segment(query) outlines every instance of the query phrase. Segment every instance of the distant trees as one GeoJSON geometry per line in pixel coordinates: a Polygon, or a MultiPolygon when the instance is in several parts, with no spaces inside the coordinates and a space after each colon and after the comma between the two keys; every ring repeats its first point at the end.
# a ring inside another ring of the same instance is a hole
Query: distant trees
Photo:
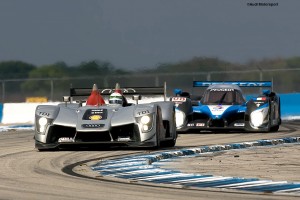
{"type": "Polygon", "coordinates": [[[91,87],[93,83],[97,83],[99,87],[107,87],[115,84],[116,81],[121,81],[121,85],[132,86],[137,85],[142,86],[153,85],[157,85],[164,81],[168,82],[170,87],[185,87],[189,88],[192,80],[205,80],[209,79],[214,81],[237,80],[274,80],[276,90],[283,91],[299,91],[298,86],[300,82],[299,76],[300,70],[293,70],[300,67],[300,56],[286,58],[267,58],[259,60],[251,60],[243,64],[230,62],[214,57],[195,57],[191,59],[173,63],[159,63],[156,67],[132,71],[115,67],[110,62],[104,61],[94,60],[82,62],[77,65],[70,66],[64,62],[57,62],[52,64],[37,66],[21,61],[6,61],[0,62],[0,92],[3,101],[23,101],[26,96],[51,96],[50,99],[56,99],[66,94],[70,87],[91,87]],[[181,74],[174,76],[168,75],[175,72],[181,74]],[[182,75],[181,73],[193,74],[191,75],[182,75]],[[53,98],[53,92],[57,96],[53,98]],[[160,74],[158,80],[158,76],[153,74],[160,74]],[[132,76],[121,76],[123,75],[134,75],[132,76]],[[224,73],[229,71],[231,73],[224,73]],[[145,75],[151,75],[146,77],[145,75]]]}
{"type": "Polygon", "coordinates": [[[115,74],[127,74],[132,73],[128,70],[121,69],[117,69],[109,62],[93,60],[92,61],[82,62],[78,65],[74,66],[69,66],[64,62],[57,62],[53,64],[44,65],[36,67],[37,66],[20,61],[6,61],[0,62],[0,80],[21,78],[27,79],[26,78],[32,79],[41,78],[62,78],[84,76],[103,76],[115,74]]]}
{"type": "Polygon", "coordinates": [[[175,63],[160,63],[155,67],[148,69],[137,71],[131,71],[114,67],[110,62],[95,60],[82,62],[79,64],[74,66],[70,66],[63,62],[57,62],[53,64],[38,66],[20,61],[6,61],[0,62],[0,80],[23,78],[61,78],[85,76],[96,76],[119,75],[150,72],[153,73],[169,73],[174,72],[178,73],[183,72],[200,72],[223,71],[243,70],[256,69],[260,70],[271,69],[300,68],[300,57],[293,57],[285,59],[279,57],[271,59],[267,58],[259,60],[251,60],[244,64],[237,63],[233,63],[214,57],[195,57],[189,60],[186,60],[175,63]]]}
{"type": "Polygon", "coordinates": [[[69,68],[65,63],[61,62],[53,64],[49,65],[46,65],[36,68],[30,72],[28,78],[52,78],[50,77],[60,78],[68,76],[68,68],[69,68]]]}
{"type": "MultiPolygon", "coordinates": [[[[55,86],[56,90],[59,89],[63,90],[63,88],[70,87],[70,85],[76,83],[76,81],[70,82],[70,79],[78,77],[91,77],[92,80],[93,77],[110,75],[116,73],[116,71],[111,63],[107,62],[97,61],[89,61],[87,62],[83,62],[76,66],[69,66],[63,62],[58,62],[50,65],[46,65],[36,68],[30,72],[28,76],[28,80],[21,85],[22,90],[29,90],[34,91],[38,94],[43,94],[43,93],[47,94],[47,90],[45,88],[51,89],[49,88],[53,87],[54,82],[50,80],[56,79],[55,86]],[[49,79],[47,80],[37,80],[35,79],[49,79]]],[[[81,81],[78,81],[83,85],[82,79],[81,81]]]]}
{"type": "Polygon", "coordinates": [[[287,63],[286,67],[289,68],[299,68],[300,66],[300,56],[296,57],[294,57],[286,59],[286,65],[287,63]]]}
{"type": "Polygon", "coordinates": [[[227,70],[236,67],[236,65],[226,61],[221,60],[217,58],[201,57],[195,57],[190,60],[183,61],[176,63],[163,63],[159,65],[156,69],[157,72],[205,72],[210,71],[227,70]]]}
{"type": "Polygon", "coordinates": [[[52,78],[64,78],[70,76],[68,75],[69,67],[63,62],[59,62],[54,64],[48,65],[46,65],[36,68],[30,72],[28,76],[28,80],[22,83],[20,88],[24,91],[34,91],[31,93],[35,94],[46,95],[51,87],[51,82],[42,80],[37,80],[35,79],[47,78],[51,79],[52,78]],[[49,90],[45,90],[46,87],[49,90]]]}
{"type": "Polygon", "coordinates": [[[90,62],[82,62],[77,68],[77,75],[83,74],[88,75],[94,75],[92,76],[99,75],[103,75],[112,74],[113,72],[113,66],[108,62],[92,61],[88,61],[90,62]]]}
{"type": "Polygon", "coordinates": [[[21,61],[3,61],[5,62],[0,62],[0,79],[13,79],[24,78],[28,78],[30,72],[36,69],[36,66],[31,64],[26,63],[21,61]]]}

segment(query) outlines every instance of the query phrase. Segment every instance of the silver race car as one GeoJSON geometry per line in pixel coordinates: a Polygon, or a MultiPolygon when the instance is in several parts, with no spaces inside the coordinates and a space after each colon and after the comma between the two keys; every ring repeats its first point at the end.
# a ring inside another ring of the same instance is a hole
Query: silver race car
{"type": "Polygon", "coordinates": [[[113,146],[155,147],[170,147],[175,145],[177,137],[175,118],[175,108],[174,103],[166,100],[166,86],[160,87],[119,88],[111,89],[100,89],[94,84],[93,89],[83,88],[70,88],[70,96],[64,96],[64,102],[57,105],[38,105],[35,112],[35,146],[38,150],[55,149],[71,146],[73,145],[81,147],[90,146],[100,147],[108,145],[113,146]],[[138,104],[141,99],[141,95],[156,95],[165,96],[163,101],[138,104]],[[135,103],[128,103],[126,96],[131,95],[135,103]],[[103,97],[110,95],[109,104],[106,104],[103,97]],[[118,104],[116,98],[121,94],[122,98],[122,103],[118,104]],[[74,101],[74,98],[84,98],[88,97],[87,101],[84,100],[74,101]]]}

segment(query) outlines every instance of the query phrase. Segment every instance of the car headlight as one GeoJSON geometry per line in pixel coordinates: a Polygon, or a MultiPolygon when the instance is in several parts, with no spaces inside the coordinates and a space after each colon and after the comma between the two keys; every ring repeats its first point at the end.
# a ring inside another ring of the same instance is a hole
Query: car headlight
{"type": "Polygon", "coordinates": [[[182,127],[184,124],[186,117],[185,113],[179,110],[176,110],[175,113],[176,125],[177,129],[178,127],[182,127]]]}
{"type": "Polygon", "coordinates": [[[148,132],[152,130],[153,126],[153,114],[149,115],[145,115],[139,118],[138,117],[138,121],[141,125],[142,132],[148,132]]]}
{"type": "Polygon", "coordinates": [[[48,118],[42,117],[38,120],[39,125],[41,126],[45,126],[46,125],[48,120],[46,119],[48,118]]]}
{"type": "Polygon", "coordinates": [[[44,117],[42,117],[38,119],[38,123],[39,127],[38,125],[38,130],[40,133],[44,133],[44,132],[46,129],[48,123],[48,119],[44,117]]]}
{"type": "Polygon", "coordinates": [[[260,110],[252,112],[250,116],[251,122],[253,125],[253,126],[257,127],[261,125],[262,125],[262,124],[264,121],[264,115],[262,111],[260,110]]]}
{"type": "Polygon", "coordinates": [[[151,120],[151,118],[147,115],[143,116],[141,118],[141,123],[145,125],[146,124],[148,124],[151,120]]]}

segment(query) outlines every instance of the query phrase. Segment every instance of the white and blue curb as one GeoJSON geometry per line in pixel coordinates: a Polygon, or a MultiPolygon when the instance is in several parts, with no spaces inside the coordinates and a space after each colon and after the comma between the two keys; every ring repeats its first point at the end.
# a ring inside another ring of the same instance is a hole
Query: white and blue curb
{"type": "Polygon", "coordinates": [[[290,137],[278,139],[261,140],[223,145],[205,146],[193,148],[153,153],[146,155],[138,155],[125,157],[102,161],[92,166],[92,170],[103,176],[119,178],[134,181],[141,181],[151,183],[178,185],[184,187],[209,188],[216,188],[235,189],[254,192],[259,192],[278,193],[300,195],[300,182],[277,181],[267,180],[261,180],[257,178],[225,177],[221,176],[205,175],[190,173],[183,173],[177,170],[167,169],[160,168],[162,167],[164,161],[174,161],[180,157],[197,156],[206,153],[210,153],[238,149],[244,149],[256,147],[270,146],[295,143],[296,144],[300,143],[300,137],[290,137]]]}
{"type": "Polygon", "coordinates": [[[8,125],[0,126],[0,133],[3,132],[7,132],[13,130],[34,130],[34,125],[30,124],[23,124],[19,125],[8,125]]]}

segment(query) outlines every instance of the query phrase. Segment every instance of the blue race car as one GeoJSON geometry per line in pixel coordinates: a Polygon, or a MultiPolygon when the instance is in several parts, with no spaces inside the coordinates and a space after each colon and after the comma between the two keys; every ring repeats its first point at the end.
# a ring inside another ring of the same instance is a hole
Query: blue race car
{"type": "Polygon", "coordinates": [[[227,131],[236,131],[263,132],[278,131],[281,122],[280,103],[280,99],[278,95],[271,90],[263,90],[262,94],[247,101],[243,95],[241,87],[262,87],[272,88],[272,82],[268,81],[258,81],[252,82],[248,81],[242,82],[225,82],[193,81],[193,87],[207,87],[205,91],[201,97],[192,96],[187,92],[183,92],[179,89],[174,90],[176,95],[170,99],[175,103],[176,109],[176,123],[177,131],[185,132],[190,130],[227,131]]]}

